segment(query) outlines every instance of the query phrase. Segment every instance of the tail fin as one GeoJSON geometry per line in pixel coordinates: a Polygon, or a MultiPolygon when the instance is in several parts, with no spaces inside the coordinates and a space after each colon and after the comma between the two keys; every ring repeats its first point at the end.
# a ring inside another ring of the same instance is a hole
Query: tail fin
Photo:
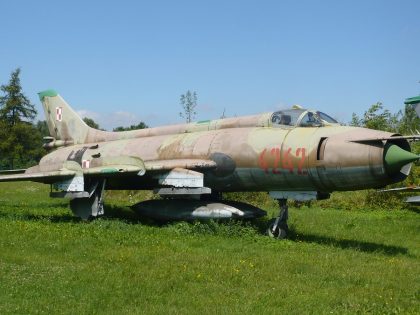
{"type": "Polygon", "coordinates": [[[56,140],[60,140],[75,144],[80,144],[86,142],[90,127],[86,125],[86,124],[80,117],[64,100],[55,90],[46,90],[38,94],[43,106],[46,117],[46,121],[49,129],[50,135],[56,140]]]}

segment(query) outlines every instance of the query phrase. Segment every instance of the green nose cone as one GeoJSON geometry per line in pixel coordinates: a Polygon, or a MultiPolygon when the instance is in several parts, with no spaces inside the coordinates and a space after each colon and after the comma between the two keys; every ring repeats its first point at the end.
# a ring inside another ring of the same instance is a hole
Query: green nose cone
{"type": "Polygon", "coordinates": [[[420,156],[405,150],[394,144],[386,146],[385,150],[384,161],[385,167],[389,174],[392,175],[398,173],[403,166],[407,164],[415,161],[420,159],[420,156]]]}

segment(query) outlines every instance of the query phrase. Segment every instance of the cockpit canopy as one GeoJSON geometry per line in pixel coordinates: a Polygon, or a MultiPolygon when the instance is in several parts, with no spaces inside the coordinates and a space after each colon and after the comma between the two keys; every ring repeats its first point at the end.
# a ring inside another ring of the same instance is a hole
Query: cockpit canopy
{"type": "Polygon", "coordinates": [[[302,127],[320,127],[326,125],[339,124],[335,119],[324,113],[318,111],[312,110],[300,109],[292,109],[277,111],[272,114],[271,118],[271,122],[273,126],[278,125],[289,126],[293,127],[297,126],[302,127]]]}

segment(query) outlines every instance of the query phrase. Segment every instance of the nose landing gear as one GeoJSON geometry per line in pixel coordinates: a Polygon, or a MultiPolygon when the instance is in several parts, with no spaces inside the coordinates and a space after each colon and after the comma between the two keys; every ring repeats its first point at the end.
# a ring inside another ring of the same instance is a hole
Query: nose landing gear
{"type": "Polygon", "coordinates": [[[279,208],[280,208],[279,214],[277,218],[272,222],[267,230],[267,234],[271,237],[273,238],[282,239],[286,238],[288,230],[288,226],[287,222],[288,218],[288,212],[287,199],[278,199],[279,208]]]}

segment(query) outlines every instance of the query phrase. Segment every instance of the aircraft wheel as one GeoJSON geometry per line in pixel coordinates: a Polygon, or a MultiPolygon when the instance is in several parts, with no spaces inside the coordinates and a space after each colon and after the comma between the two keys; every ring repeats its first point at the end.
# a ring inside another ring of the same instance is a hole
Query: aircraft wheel
{"type": "Polygon", "coordinates": [[[281,239],[285,239],[287,235],[287,228],[288,230],[287,224],[278,224],[276,228],[274,228],[275,222],[274,222],[270,224],[268,230],[267,228],[267,233],[269,237],[274,238],[281,239]]]}

